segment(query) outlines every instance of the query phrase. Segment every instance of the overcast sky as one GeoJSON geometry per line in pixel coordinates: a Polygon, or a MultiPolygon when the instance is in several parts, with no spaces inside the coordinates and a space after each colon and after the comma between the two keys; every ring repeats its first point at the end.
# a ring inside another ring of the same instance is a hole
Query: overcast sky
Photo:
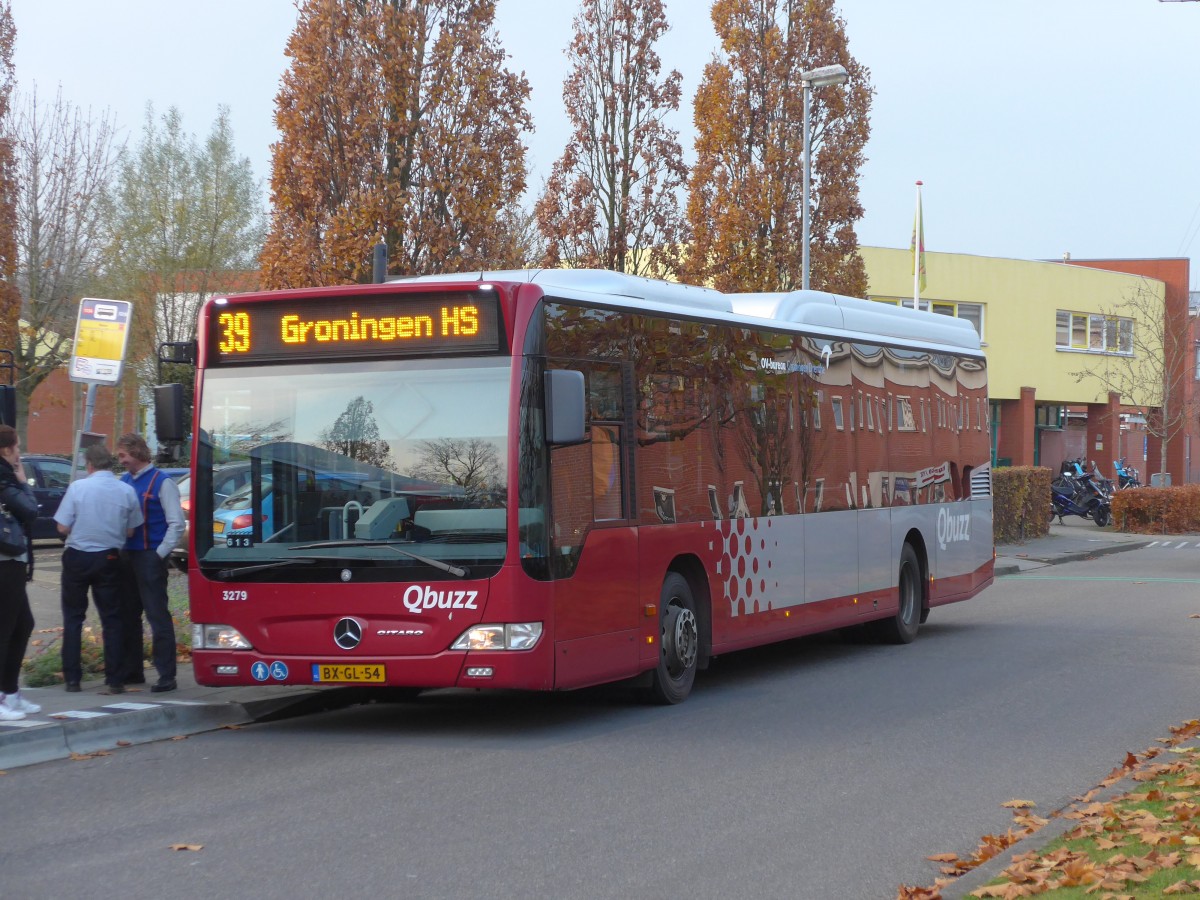
{"type": "MultiPolygon", "coordinates": [[[[1200,255],[1200,52],[1200,3],[1134,0],[840,0],[852,55],[869,69],[876,93],[861,189],[866,215],[858,225],[860,244],[907,248],[913,221],[916,179],[923,180],[926,249],[1014,258],[1170,257],[1200,255]]],[[[160,112],[177,105],[188,130],[203,138],[222,104],[229,106],[236,144],[265,183],[269,175],[269,145],[276,139],[273,105],[296,12],[291,0],[13,0],[18,90],[50,95],[60,87],[66,100],[97,112],[110,110],[127,138],[138,139],[147,101],[160,112]]],[[[568,136],[560,97],[575,0],[498,0],[497,29],[515,68],[530,79],[536,133],[528,137],[533,188],[538,190],[568,136]]],[[[665,0],[672,31],[658,46],[665,66],[682,72],[685,101],[675,124],[691,159],[691,101],[716,44],[707,0],[665,0]]],[[[1199,266],[1192,268],[1192,290],[1200,283],[1199,266]]]]}

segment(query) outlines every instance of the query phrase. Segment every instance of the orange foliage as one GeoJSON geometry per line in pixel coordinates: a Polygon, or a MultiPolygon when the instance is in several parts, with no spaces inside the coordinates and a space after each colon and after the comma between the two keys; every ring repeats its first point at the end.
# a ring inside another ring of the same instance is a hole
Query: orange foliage
{"type": "Polygon", "coordinates": [[[403,275],[512,266],[513,240],[502,211],[525,187],[524,147],[519,135],[533,126],[525,106],[529,93],[528,81],[504,68],[505,54],[494,31],[495,0],[300,0],[297,24],[286,47],[292,62],[277,97],[276,120],[282,138],[273,146],[271,227],[262,256],[263,282],[270,288],[369,281],[372,247],[382,233],[389,246],[390,272],[403,275]]]}
{"type": "Polygon", "coordinates": [[[714,0],[711,14],[723,50],[706,68],[695,99],[696,151],[687,215],[694,239],[685,278],[724,290],[771,291],[798,289],[802,282],[803,128],[809,127],[812,151],[810,276],[813,288],[865,297],[867,283],[853,224],[863,216],[857,184],[869,131],[868,115],[872,93],[868,70],[849,55],[844,21],[836,15],[833,0],[788,3],[781,0],[714,0]],[[839,62],[851,73],[847,85],[816,88],[811,93],[811,121],[804,123],[800,72],[839,62]]]}

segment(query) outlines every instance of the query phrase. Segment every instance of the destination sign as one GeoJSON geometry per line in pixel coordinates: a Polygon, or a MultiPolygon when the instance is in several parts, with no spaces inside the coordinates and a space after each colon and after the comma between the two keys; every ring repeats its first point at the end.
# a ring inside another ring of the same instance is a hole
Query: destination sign
{"type": "Polygon", "coordinates": [[[496,294],[484,291],[415,295],[403,294],[323,298],[294,298],[283,301],[231,301],[213,308],[210,317],[210,363],[217,364],[357,357],[497,352],[501,347],[500,318],[496,294]]]}

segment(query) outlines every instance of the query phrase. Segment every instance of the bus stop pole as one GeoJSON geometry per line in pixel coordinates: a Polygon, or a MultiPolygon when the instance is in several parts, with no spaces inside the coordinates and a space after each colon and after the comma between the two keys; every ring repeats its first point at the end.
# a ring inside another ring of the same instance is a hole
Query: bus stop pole
{"type": "Polygon", "coordinates": [[[84,419],[82,426],[82,431],[86,432],[91,431],[91,427],[95,408],[96,384],[93,382],[87,385],[84,419]]]}

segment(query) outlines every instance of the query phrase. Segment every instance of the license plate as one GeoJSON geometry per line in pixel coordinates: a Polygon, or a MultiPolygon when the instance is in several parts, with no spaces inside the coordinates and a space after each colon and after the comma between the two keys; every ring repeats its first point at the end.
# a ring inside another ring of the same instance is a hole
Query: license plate
{"type": "Polygon", "coordinates": [[[225,522],[216,519],[213,523],[213,533],[218,534],[223,533],[225,528],[225,522]]]}
{"type": "Polygon", "coordinates": [[[312,664],[313,683],[385,683],[385,665],[334,665],[312,664]]]}

